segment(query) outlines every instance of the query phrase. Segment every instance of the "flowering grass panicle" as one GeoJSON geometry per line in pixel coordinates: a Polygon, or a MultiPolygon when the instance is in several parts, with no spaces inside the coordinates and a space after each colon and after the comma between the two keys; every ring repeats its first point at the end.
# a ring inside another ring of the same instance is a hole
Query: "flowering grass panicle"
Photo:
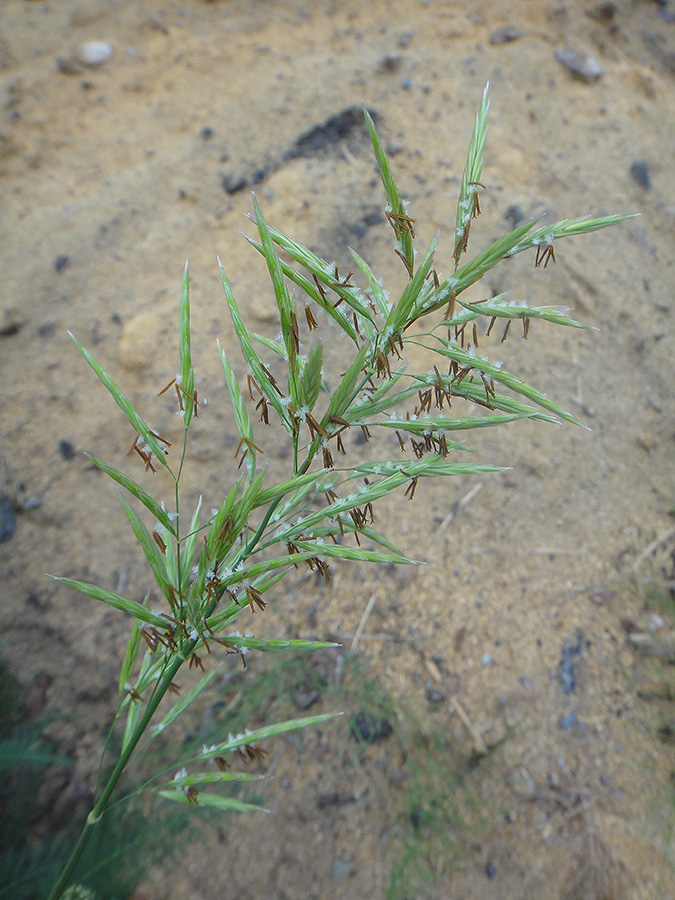
{"type": "MultiPolygon", "coordinates": [[[[101,787],[73,852],[49,898],[62,898],[93,829],[107,811],[131,760],[198,700],[219,670],[205,660],[232,655],[245,666],[248,652],[295,652],[336,645],[329,642],[255,637],[255,623],[267,608],[267,595],[288,572],[305,565],[328,583],[334,559],[393,564],[413,562],[376,528],[378,501],[395,492],[413,502],[419,480],[498,471],[497,466],[468,462],[462,434],[470,429],[500,426],[526,418],[579,423],[569,412],[490,358],[490,348],[503,345],[515,320],[527,340],[534,319],[574,328],[587,328],[559,308],[518,304],[504,295],[469,301],[462,294],[505,258],[534,249],[534,265],[545,269],[556,262],[556,242],[622,222],[625,216],[569,220],[541,228],[527,221],[466,262],[474,221],[480,216],[489,101],[486,86],[475,121],[457,207],[451,275],[443,278],[436,267],[438,233],[421,255],[415,251],[416,221],[400,192],[371,117],[364,113],[386,197],[385,217],[394,234],[396,260],[404,267],[408,282],[396,301],[364,259],[352,250],[354,269],[345,274],[267,222],[254,196],[252,220],[258,234],[246,240],[261,254],[268,271],[282,329],[274,340],[248,331],[223,265],[218,261],[225,300],[243,358],[244,390],[224,347],[218,346],[238,437],[236,479],[218,507],[204,516],[200,500],[190,515],[182,506],[180,489],[193,419],[206,412],[196,386],[191,347],[190,275],[185,265],[179,313],[179,357],[176,377],[158,393],[173,392],[182,427],[181,439],[162,435],[137,411],[115,381],[74,337],[76,346],[131,425],[130,455],[141,461],[141,475],[134,477],[95,456],[90,460],[121,488],[120,502],[151,571],[162,603],[158,608],[72,578],[57,580],[131,616],[132,628],[120,674],[115,726],[121,733],[120,751],[107,782],[101,787]],[[261,463],[266,431],[276,419],[292,449],[290,467],[283,481],[271,480],[261,463]],[[351,350],[338,378],[325,376],[321,322],[328,319],[338,326],[351,350]],[[345,443],[350,432],[379,448],[379,459],[347,460],[345,443]],[[176,679],[184,665],[199,673],[196,685],[184,693],[176,679]],[[419,372],[409,363],[410,347],[425,358],[419,372]],[[139,514],[139,505],[154,519],[150,530],[139,514]],[[312,347],[306,354],[300,337],[312,333],[312,347]],[[235,628],[242,614],[251,623],[251,630],[235,628]],[[175,698],[166,712],[159,704],[168,694],[175,698]],[[430,323],[427,330],[409,328],[424,319],[430,323]],[[396,445],[376,437],[395,433],[396,445]],[[156,480],[158,497],[146,486],[156,480]]],[[[264,746],[279,734],[323,721],[330,715],[315,715],[243,731],[183,759],[178,748],[174,776],[159,772],[143,786],[172,802],[228,810],[261,809],[227,793],[229,785],[262,777],[232,767],[265,760],[264,746]]]]}

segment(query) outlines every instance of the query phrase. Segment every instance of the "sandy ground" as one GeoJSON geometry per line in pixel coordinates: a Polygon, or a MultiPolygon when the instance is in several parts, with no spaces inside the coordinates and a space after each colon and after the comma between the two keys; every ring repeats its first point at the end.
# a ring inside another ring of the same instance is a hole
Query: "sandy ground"
{"type": "MultiPolygon", "coordinates": [[[[660,628],[631,579],[632,565],[651,541],[668,532],[675,493],[672,293],[675,226],[675,11],[666,2],[486,2],[301,0],[5,2],[0,9],[1,354],[3,491],[22,508],[0,549],[2,650],[39,708],[77,713],[56,726],[62,745],[76,756],[76,784],[89,784],[112,705],[129,622],[46,579],[45,572],[69,575],[142,598],[150,579],[110,487],[81,454],[84,449],[122,466],[133,435],[66,335],[71,329],[161,428],[177,429],[172,409],[154,396],[176,371],[177,312],[184,259],[190,260],[196,365],[209,412],[200,421],[185,483],[187,501],[201,493],[214,506],[230,483],[235,440],[214,338],[235,352],[216,264],[220,255],[251,327],[274,336],[273,298],[260,262],[241,238],[253,186],[268,220],[347,271],[352,245],[392,287],[403,284],[367,139],[358,123],[335,142],[308,148],[300,137],[336,115],[343,124],[364,103],[373,111],[424,246],[440,228],[439,269],[451,272],[455,203],[475,111],[486,80],[492,87],[482,218],[472,231],[473,252],[509,229],[515,214],[565,216],[642,213],[619,228],[559,243],[557,265],[535,270],[529,254],[502,265],[479,287],[483,297],[505,290],[533,304],[562,304],[599,331],[572,332],[539,325],[524,343],[516,334],[500,351],[511,369],[550,394],[593,430],[526,422],[470,437],[480,460],[514,467],[499,475],[420,488],[412,504],[399,498],[380,512],[380,529],[428,566],[411,574],[340,568],[332,587],[318,592],[288,583],[266,612],[260,633],[335,636],[349,645],[371,594],[377,598],[358,651],[387,689],[416,709],[421,721],[471,753],[472,737],[458,716],[455,700],[487,745],[499,744],[475,784],[489,823],[467,841],[461,862],[436,859],[437,879],[415,895],[437,898],[667,898],[675,889],[666,846],[669,805],[662,801],[673,759],[655,736],[655,712],[637,696],[647,671],[627,642],[622,620],[660,628]],[[560,49],[592,54],[603,75],[584,81],[555,58],[560,49]],[[96,69],[78,62],[76,49],[87,40],[110,41],[114,56],[96,69]],[[583,863],[599,856],[613,880],[606,890],[584,875],[583,863]],[[562,660],[574,658],[574,690],[565,695],[562,660]],[[446,700],[427,703],[428,682],[446,700]]],[[[298,765],[293,744],[278,742],[266,801],[273,815],[229,820],[139,889],[139,898],[384,898],[402,808],[394,761],[374,752],[356,772],[325,772],[318,750],[298,765]],[[343,789],[353,798],[328,807],[316,798],[343,789]]],[[[641,566],[642,573],[665,567],[672,542],[641,566]]],[[[285,462],[271,453],[271,472],[285,462]]]]}

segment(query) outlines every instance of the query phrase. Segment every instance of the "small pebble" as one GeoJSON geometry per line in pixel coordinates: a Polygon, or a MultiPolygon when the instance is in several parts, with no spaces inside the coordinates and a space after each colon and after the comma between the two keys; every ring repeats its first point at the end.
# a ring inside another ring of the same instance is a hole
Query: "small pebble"
{"type": "Polygon", "coordinates": [[[333,880],[335,884],[340,884],[349,873],[351,869],[350,864],[336,857],[333,864],[333,880]]]}
{"type": "Polygon", "coordinates": [[[69,461],[76,457],[76,452],[75,448],[71,442],[65,439],[61,439],[58,446],[60,454],[64,460],[69,461]]]}
{"type": "Polygon", "coordinates": [[[482,657],[481,660],[481,664],[484,666],[488,666],[494,661],[489,653],[485,653],[482,657]]]}
{"type": "Polygon", "coordinates": [[[393,727],[387,719],[361,711],[356,716],[351,727],[352,734],[358,739],[368,744],[387,739],[393,732],[393,727]]]}
{"type": "Polygon", "coordinates": [[[631,164],[630,173],[636,183],[646,190],[651,189],[651,181],[648,168],[648,164],[642,160],[636,160],[631,164]]]}
{"type": "Polygon", "coordinates": [[[407,91],[408,90],[412,87],[412,83],[410,79],[408,78],[404,78],[401,82],[401,87],[402,89],[407,91]]]}
{"type": "Polygon", "coordinates": [[[510,205],[504,214],[504,219],[512,224],[514,229],[520,222],[524,220],[525,215],[521,208],[517,205],[510,205]]]}
{"type": "Polygon", "coordinates": [[[54,268],[57,273],[62,271],[70,265],[70,257],[64,254],[60,254],[55,258],[54,263],[54,268]]]}
{"type": "Polygon", "coordinates": [[[640,447],[648,453],[652,451],[656,448],[657,443],[653,435],[649,432],[644,432],[637,438],[637,442],[640,447]]]}
{"type": "Polygon", "coordinates": [[[495,878],[497,873],[496,874],[496,869],[492,861],[488,861],[485,867],[485,873],[488,879],[491,880],[495,878]]]}
{"type": "Polygon", "coordinates": [[[106,41],[89,41],[84,43],[78,48],[77,55],[80,61],[84,64],[92,68],[96,68],[111,59],[114,52],[112,45],[106,41]]]}
{"type": "Polygon", "coordinates": [[[0,492],[0,543],[8,542],[14,534],[16,529],[16,516],[12,502],[9,496],[4,492],[0,492]]]}
{"type": "Polygon", "coordinates": [[[657,614],[651,614],[648,619],[646,626],[649,631],[654,632],[662,630],[665,626],[665,622],[664,618],[657,614]]]}
{"type": "Polygon", "coordinates": [[[403,56],[399,54],[392,54],[390,55],[386,55],[382,57],[379,63],[379,69],[384,72],[394,73],[400,69],[403,62],[403,56]]]}
{"type": "Polygon", "coordinates": [[[247,187],[248,183],[247,179],[242,176],[229,174],[221,176],[221,184],[226,193],[230,195],[237,193],[247,187]]]}
{"type": "Polygon", "coordinates": [[[74,76],[80,75],[83,71],[83,65],[74,57],[57,57],[56,64],[58,71],[65,75],[74,76]]]}
{"type": "Polygon", "coordinates": [[[559,727],[563,730],[568,730],[578,724],[577,714],[574,710],[566,715],[560,718],[558,723],[559,727]]]}
{"type": "Polygon", "coordinates": [[[555,54],[558,61],[568,69],[574,76],[587,83],[591,83],[598,80],[602,76],[603,72],[596,60],[590,54],[580,51],[565,49],[559,49],[555,54]]]}
{"type": "Polygon", "coordinates": [[[446,700],[446,695],[441,691],[433,687],[432,681],[427,682],[425,693],[428,701],[435,704],[440,704],[446,700]]]}
{"type": "Polygon", "coordinates": [[[513,25],[506,25],[498,28],[492,33],[489,39],[490,44],[495,45],[500,45],[515,41],[521,37],[522,35],[519,29],[513,25]]]}
{"type": "Polygon", "coordinates": [[[293,699],[297,708],[303,711],[308,709],[321,698],[317,689],[313,690],[296,692],[293,699]]]}
{"type": "Polygon", "coordinates": [[[596,3],[587,13],[588,16],[596,21],[602,22],[606,24],[610,24],[614,21],[617,11],[617,4],[612,0],[601,0],[601,2],[596,3]]]}

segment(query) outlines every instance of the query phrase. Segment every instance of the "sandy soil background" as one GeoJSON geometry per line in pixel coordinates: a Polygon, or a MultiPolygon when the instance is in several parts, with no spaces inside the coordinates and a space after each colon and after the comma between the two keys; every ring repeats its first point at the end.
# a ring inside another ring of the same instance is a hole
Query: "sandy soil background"
{"type": "MultiPolygon", "coordinates": [[[[288,582],[256,625],[262,634],[335,637],[349,646],[371,594],[377,598],[358,651],[380,683],[468,759],[476,733],[495,750],[472,784],[489,823],[463,839],[462,860],[437,859],[435,881],[415,894],[437,898],[669,897],[674,889],[667,839],[672,806],[663,800],[673,766],[669,748],[657,739],[658,713],[637,695],[654,674],[626,644],[625,619],[667,641],[672,623],[632,582],[633,565],[650,543],[669,532],[675,494],[672,289],[675,228],[675,9],[655,2],[486,2],[302,0],[5,2],[0,9],[0,189],[2,193],[0,331],[3,490],[19,513],[4,505],[0,551],[2,649],[38,709],[76,712],[53,729],[77,763],[53,799],[87,794],[113,704],[128,621],[46,579],[46,571],[96,582],[140,599],[149,587],[148,571],[129,534],[114,491],[83,457],[84,449],[122,466],[133,435],[66,336],[70,329],[163,431],[177,428],[171,404],[154,396],[176,371],[177,312],[184,259],[190,260],[196,365],[209,412],[200,419],[185,485],[188,503],[203,492],[207,509],[218,502],[231,481],[235,440],[215,337],[236,356],[215,259],[220,255],[251,328],[275,335],[273,297],[259,259],[240,237],[254,187],[267,219],[347,272],[352,245],[394,289],[403,284],[368,141],[359,119],[362,102],[372,109],[424,246],[440,228],[439,269],[451,272],[455,205],[473,119],[486,80],[492,85],[483,213],[472,234],[472,253],[511,228],[517,217],[642,213],[621,227],[557,244],[557,265],[535,270],[529,254],[503,264],[482,283],[476,297],[508,290],[533,304],[561,304],[599,331],[572,332],[540,325],[525,344],[516,334],[499,351],[510,368],[577,414],[593,431],[528,422],[470,437],[480,460],[514,467],[504,474],[420,488],[412,504],[399,498],[380,512],[379,528],[428,567],[402,573],[341,568],[329,589],[288,582]],[[555,55],[563,49],[592,55],[602,74],[590,79],[570,71],[555,55]],[[96,69],[81,63],[77,50],[87,40],[110,41],[114,55],[96,69]],[[593,853],[602,855],[610,886],[574,880],[593,853]],[[575,689],[564,694],[563,661],[574,656],[575,689]],[[324,140],[310,144],[301,138],[317,126],[324,140]]],[[[138,898],[384,898],[400,838],[405,764],[381,742],[344,770],[321,764],[338,733],[324,727],[304,756],[287,740],[273,746],[266,802],[274,814],[225,821],[138,889],[138,898]]],[[[641,577],[668,570],[672,539],[640,565],[641,577]]],[[[285,464],[282,451],[269,453],[272,472],[285,464]]]]}

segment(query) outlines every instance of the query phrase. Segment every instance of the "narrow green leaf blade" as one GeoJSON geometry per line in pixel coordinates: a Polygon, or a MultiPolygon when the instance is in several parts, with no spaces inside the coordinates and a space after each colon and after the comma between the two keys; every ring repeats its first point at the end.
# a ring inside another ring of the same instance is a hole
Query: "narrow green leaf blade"
{"type": "Polygon", "coordinates": [[[177,700],[171,708],[164,716],[161,721],[152,726],[150,736],[154,737],[160,734],[180,716],[201,694],[211,682],[215,676],[220,671],[220,667],[216,666],[209,672],[202,677],[199,682],[184,695],[177,700]]]}
{"type": "Polygon", "coordinates": [[[179,324],[179,336],[180,386],[185,392],[181,392],[183,409],[182,413],[186,429],[188,427],[195,412],[194,397],[195,383],[191,352],[190,309],[189,280],[188,264],[186,260],[182,285],[179,324]]]}
{"type": "Polygon", "coordinates": [[[126,686],[129,682],[131,672],[137,660],[141,638],[138,620],[135,620],[133,625],[131,634],[128,640],[124,660],[120,671],[119,684],[119,697],[122,698],[126,693],[126,686]]]}
{"type": "Polygon", "coordinates": [[[263,392],[267,401],[271,404],[279,416],[286,430],[290,435],[294,435],[294,425],[289,414],[287,404],[282,403],[282,396],[279,388],[271,379],[269,374],[254,349],[247,330],[242,318],[228,279],[221,262],[218,260],[221,278],[235,332],[237,336],[244,359],[257,383],[263,392]]]}
{"type": "Polygon", "coordinates": [[[139,603],[94,585],[68,578],[50,575],[50,577],[59,582],[82,592],[97,600],[100,600],[115,608],[132,616],[136,619],[161,629],[167,629],[167,620],[151,612],[139,603]]]}
{"type": "Polygon", "coordinates": [[[468,242],[468,231],[470,227],[471,220],[479,214],[478,190],[483,166],[487,129],[487,122],[489,107],[488,90],[489,92],[489,82],[484,90],[480,107],[476,116],[461,185],[457,209],[455,239],[455,257],[456,264],[465,250],[468,242]]]}
{"type": "MultiPolygon", "coordinates": [[[[388,211],[392,217],[389,221],[405,223],[408,217],[405,203],[402,199],[391,170],[389,162],[372,119],[368,111],[364,107],[364,114],[388,203],[388,211]]],[[[408,270],[412,272],[414,265],[414,253],[412,231],[402,223],[394,228],[396,234],[398,250],[406,261],[408,270]]]]}
{"type": "Polygon", "coordinates": [[[70,336],[80,352],[102,383],[107,389],[134,429],[143,439],[159,462],[169,470],[169,466],[166,457],[166,446],[160,441],[138,413],[110,375],[106,372],[94,358],[77,340],[69,331],[70,336]]]}
{"type": "Polygon", "coordinates": [[[142,503],[170,534],[176,536],[174,521],[159,503],[131,478],[113,466],[89,454],[85,454],[92,463],[142,503]]]}
{"type": "Polygon", "coordinates": [[[206,808],[213,808],[228,811],[238,811],[240,812],[249,811],[270,812],[259,805],[248,803],[231,798],[204,792],[200,792],[195,800],[190,800],[183,790],[162,790],[155,792],[160,796],[168,800],[193,806],[197,805],[206,808]]]}
{"type": "Polygon", "coordinates": [[[171,603],[173,599],[169,586],[171,582],[168,571],[165,557],[136,513],[120,493],[119,499],[123,509],[130,523],[135,536],[143,551],[157,584],[165,598],[171,603]]]}
{"type": "Polygon", "coordinates": [[[287,721],[263,727],[234,736],[226,741],[203,750],[195,759],[210,759],[246,745],[251,744],[295,730],[300,730],[312,725],[319,724],[342,714],[340,713],[327,713],[287,721]]]}

